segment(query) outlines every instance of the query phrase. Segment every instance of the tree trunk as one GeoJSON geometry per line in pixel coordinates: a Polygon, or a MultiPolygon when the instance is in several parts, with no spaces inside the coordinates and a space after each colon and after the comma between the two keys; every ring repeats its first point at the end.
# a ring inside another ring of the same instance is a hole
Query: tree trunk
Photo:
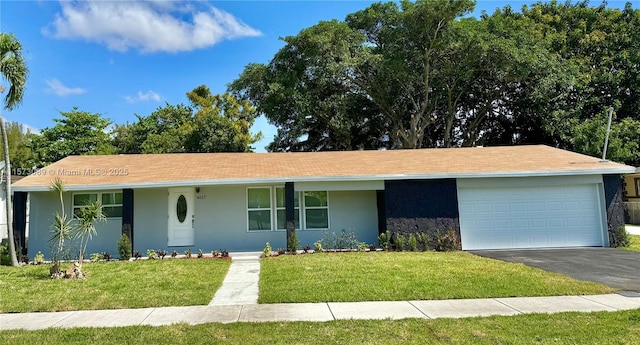
{"type": "Polygon", "coordinates": [[[6,206],[6,214],[9,248],[9,252],[11,259],[12,266],[19,266],[19,263],[17,259],[14,236],[13,231],[12,208],[11,185],[11,168],[10,163],[8,141],[5,123],[1,114],[0,116],[0,131],[2,136],[5,167],[6,182],[5,184],[6,206]]]}

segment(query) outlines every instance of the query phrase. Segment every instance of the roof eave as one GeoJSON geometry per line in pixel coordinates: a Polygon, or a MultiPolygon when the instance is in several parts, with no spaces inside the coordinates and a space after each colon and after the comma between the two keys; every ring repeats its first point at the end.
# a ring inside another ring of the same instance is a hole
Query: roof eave
{"type": "MultiPolygon", "coordinates": [[[[628,166],[624,166],[619,168],[597,169],[558,170],[534,171],[524,171],[512,172],[508,171],[484,173],[473,173],[409,174],[375,175],[341,176],[284,177],[274,178],[252,178],[212,180],[189,180],[135,183],[89,185],[66,185],[66,191],[105,190],[110,190],[126,188],[136,189],[153,188],[161,188],[193,186],[233,185],[248,184],[273,184],[289,182],[306,182],[369,181],[389,180],[422,179],[463,178],[495,178],[518,177],[538,177],[584,175],[619,174],[635,173],[636,168],[628,166]]],[[[50,186],[13,186],[13,191],[24,192],[35,192],[50,191],[50,186]]]]}

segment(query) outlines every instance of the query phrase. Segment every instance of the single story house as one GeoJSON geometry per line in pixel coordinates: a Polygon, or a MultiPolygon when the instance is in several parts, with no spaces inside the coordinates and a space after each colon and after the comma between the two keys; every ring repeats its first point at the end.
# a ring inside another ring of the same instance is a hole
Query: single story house
{"type": "Polygon", "coordinates": [[[628,222],[634,224],[640,224],[640,168],[636,168],[635,173],[628,174],[623,176],[623,188],[624,190],[623,199],[626,203],[625,204],[627,212],[628,222]]]}
{"type": "MultiPolygon", "coordinates": [[[[26,199],[27,193],[31,207],[29,253],[50,253],[47,243],[54,213],[60,209],[58,196],[49,190],[53,178],[60,177],[66,185],[64,199],[67,214],[74,214],[89,200],[101,200],[108,220],[98,225],[98,233],[89,244],[88,252],[116,252],[116,243],[123,232],[132,238],[134,250],[143,253],[148,249],[164,249],[170,251],[226,249],[230,251],[259,251],[269,241],[273,248],[286,247],[287,234],[294,229],[301,245],[312,245],[327,231],[352,230],[360,241],[377,244],[377,234],[387,230],[400,233],[425,232],[453,229],[459,235],[462,250],[586,246],[609,246],[609,232],[623,224],[621,175],[636,170],[628,166],[542,145],[525,146],[342,152],[169,154],[91,156],[70,156],[50,165],[14,184],[15,193],[26,199]]],[[[22,225],[17,223],[15,231],[21,231],[22,225]]]]}

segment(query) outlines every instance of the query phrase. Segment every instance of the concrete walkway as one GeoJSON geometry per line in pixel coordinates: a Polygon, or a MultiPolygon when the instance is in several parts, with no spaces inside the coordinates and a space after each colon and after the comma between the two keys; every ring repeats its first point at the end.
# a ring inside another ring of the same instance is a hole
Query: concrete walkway
{"type": "Polygon", "coordinates": [[[260,263],[259,261],[261,252],[245,252],[243,253],[231,253],[232,262],[226,275],[222,285],[215,294],[208,306],[248,305],[257,304],[259,289],[258,285],[260,272],[260,263]]]}
{"type": "Polygon", "coordinates": [[[54,327],[68,328],[75,327],[107,327],[145,325],[157,326],[178,323],[198,324],[215,322],[219,323],[285,321],[315,321],[319,322],[343,319],[459,318],[464,317],[537,313],[551,313],[571,311],[589,312],[594,311],[614,311],[640,308],[640,294],[621,294],[574,296],[498,298],[482,299],[362,302],[343,302],[291,304],[263,304],[198,306],[60,312],[0,314],[0,330],[23,329],[33,330],[54,327]]]}

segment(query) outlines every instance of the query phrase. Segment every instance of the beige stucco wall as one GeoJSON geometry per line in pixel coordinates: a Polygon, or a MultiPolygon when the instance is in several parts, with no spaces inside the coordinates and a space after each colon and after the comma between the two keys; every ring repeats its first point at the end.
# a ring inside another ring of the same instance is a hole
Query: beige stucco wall
{"type": "Polygon", "coordinates": [[[640,194],[639,196],[637,192],[636,180],[640,178],[640,173],[635,173],[637,174],[631,174],[624,176],[626,195],[627,198],[640,198],[640,194]]]}

